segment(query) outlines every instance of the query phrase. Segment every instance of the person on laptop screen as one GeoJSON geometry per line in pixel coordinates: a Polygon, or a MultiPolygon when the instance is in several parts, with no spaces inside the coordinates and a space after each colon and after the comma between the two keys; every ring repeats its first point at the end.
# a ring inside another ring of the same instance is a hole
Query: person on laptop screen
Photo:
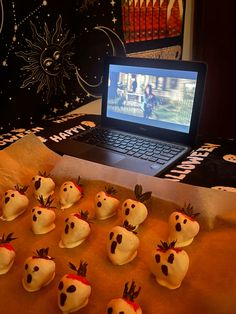
{"type": "Polygon", "coordinates": [[[187,133],[189,132],[197,80],[197,72],[191,71],[186,71],[175,69],[152,68],[142,67],[136,67],[125,65],[120,65],[110,64],[108,95],[108,104],[107,113],[108,117],[138,123],[145,125],[187,133]],[[134,92],[132,88],[132,82],[134,75],[137,81],[137,86],[134,92]]]}
{"type": "Polygon", "coordinates": [[[145,88],[144,95],[144,118],[149,118],[151,116],[153,108],[157,105],[157,101],[156,97],[153,93],[152,90],[152,86],[151,84],[147,84],[145,88]]]}

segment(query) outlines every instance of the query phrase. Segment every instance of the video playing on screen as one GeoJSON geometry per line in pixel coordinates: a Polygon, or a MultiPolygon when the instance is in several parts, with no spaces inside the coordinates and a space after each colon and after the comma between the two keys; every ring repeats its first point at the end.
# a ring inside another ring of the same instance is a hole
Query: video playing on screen
{"type": "Polygon", "coordinates": [[[129,66],[117,65],[110,65],[109,74],[107,105],[107,116],[111,118],[134,122],[157,127],[188,133],[191,119],[196,86],[197,72],[156,68],[150,68],[129,66]]]}

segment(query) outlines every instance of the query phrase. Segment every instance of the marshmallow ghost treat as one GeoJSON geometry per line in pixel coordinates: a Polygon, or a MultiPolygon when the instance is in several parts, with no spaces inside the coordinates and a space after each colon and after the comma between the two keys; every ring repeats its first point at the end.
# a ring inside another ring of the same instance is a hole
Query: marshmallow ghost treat
{"type": "Polygon", "coordinates": [[[175,248],[175,242],[171,242],[170,244],[161,241],[161,245],[158,245],[158,247],[155,251],[152,257],[151,264],[151,270],[155,277],[157,282],[161,285],[166,287],[170,289],[174,289],[179,288],[187,272],[189,265],[189,258],[186,252],[179,248],[175,248]]]}
{"type": "Polygon", "coordinates": [[[47,285],[54,279],[55,273],[55,262],[54,262],[52,257],[48,256],[48,248],[43,248],[41,249],[36,251],[35,255],[27,258],[25,261],[24,266],[24,270],[23,275],[22,282],[24,289],[30,292],[38,291],[39,290],[43,287],[47,285]]]}
{"type": "Polygon", "coordinates": [[[54,223],[56,216],[54,211],[51,206],[51,204],[53,200],[50,195],[45,201],[41,195],[38,199],[40,205],[33,208],[31,212],[32,222],[32,231],[36,234],[44,234],[49,232],[55,228],[55,224],[54,223]]]}
{"type": "Polygon", "coordinates": [[[5,274],[9,271],[12,266],[14,262],[15,256],[15,251],[13,247],[10,242],[17,238],[13,238],[13,233],[10,233],[5,237],[4,233],[0,238],[0,275],[5,274]]]}
{"type": "Polygon", "coordinates": [[[130,288],[128,287],[129,283],[128,281],[125,285],[125,286],[122,298],[119,298],[113,299],[108,303],[106,311],[107,314],[121,314],[119,313],[126,314],[142,314],[142,310],[140,306],[136,303],[135,304],[134,299],[138,297],[138,296],[140,292],[141,288],[140,286],[138,290],[135,290],[136,286],[134,281],[132,281],[130,288]]]}
{"type": "Polygon", "coordinates": [[[32,180],[34,192],[36,199],[41,196],[45,199],[46,199],[51,195],[54,193],[55,185],[54,181],[46,173],[46,172],[43,173],[39,172],[39,174],[32,178],[32,180]]]}
{"type": "Polygon", "coordinates": [[[28,187],[24,186],[16,185],[14,189],[7,190],[2,201],[2,219],[7,221],[11,221],[18,217],[20,215],[26,210],[29,203],[29,199],[27,197],[24,193],[25,193],[28,187]]]}
{"type": "Polygon", "coordinates": [[[95,214],[98,219],[103,220],[104,220],[111,217],[115,215],[120,202],[119,201],[118,199],[113,196],[116,194],[116,190],[113,187],[109,186],[110,187],[105,187],[105,191],[101,191],[95,195],[95,214]]]}
{"type": "Polygon", "coordinates": [[[133,260],[136,256],[137,254],[137,250],[140,242],[138,237],[131,231],[135,228],[129,225],[124,226],[126,227],[117,226],[113,227],[109,233],[109,237],[107,243],[107,250],[108,256],[111,261],[114,265],[121,265],[126,264],[133,260]]]}
{"type": "Polygon", "coordinates": [[[169,242],[176,241],[176,246],[179,247],[183,247],[188,245],[192,242],[194,238],[198,233],[200,228],[199,223],[194,219],[200,214],[198,213],[194,214],[193,209],[193,207],[189,204],[185,205],[181,212],[176,211],[172,213],[169,217],[169,242]]]}
{"type": "Polygon", "coordinates": [[[70,207],[80,200],[83,194],[83,189],[80,183],[79,184],[80,178],[79,176],[78,181],[77,183],[76,183],[72,181],[67,181],[62,184],[59,191],[59,200],[61,207],[61,209],[65,209],[70,207]]]}
{"type": "Polygon", "coordinates": [[[64,248],[73,248],[79,245],[87,238],[90,233],[91,230],[90,225],[88,221],[88,211],[82,212],[84,211],[80,211],[80,213],[73,213],[68,216],[65,220],[65,226],[63,231],[61,235],[61,239],[59,243],[59,247],[64,248]]]}
{"type": "Polygon", "coordinates": [[[122,205],[121,212],[121,216],[124,224],[124,222],[125,222],[133,226],[134,226],[136,230],[140,224],[145,220],[148,214],[147,208],[144,203],[145,202],[151,198],[151,193],[153,192],[148,192],[142,193],[142,186],[140,185],[136,185],[134,191],[136,199],[137,200],[129,199],[125,200],[122,205]]]}
{"type": "Polygon", "coordinates": [[[63,313],[71,313],[77,311],[82,308],[86,306],[88,303],[91,292],[91,287],[89,282],[86,278],[87,267],[87,263],[81,260],[79,268],[71,263],[69,263],[70,268],[76,272],[76,274],[67,274],[62,277],[58,286],[58,305],[60,309],[63,313]]]}

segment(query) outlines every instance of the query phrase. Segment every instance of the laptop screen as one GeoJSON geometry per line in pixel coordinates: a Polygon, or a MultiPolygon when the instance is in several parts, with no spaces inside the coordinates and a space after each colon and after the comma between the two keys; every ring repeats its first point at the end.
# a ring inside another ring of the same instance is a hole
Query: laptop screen
{"type": "Polygon", "coordinates": [[[184,139],[188,142],[187,138],[195,132],[200,113],[200,107],[204,88],[205,68],[202,63],[171,60],[162,60],[131,58],[122,58],[110,57],[105,67],[105,72],[103,106],[103,114],[107,120],[110,120],[116,124],[120,123],[123,126],[128,125],[152,130],[153,134],[157,130],[159,134],[169,135],[171,132],[178,137],[182,135],[184,139]]]}
{"type": "Polygon", "coordinates": [[[111,118],[119,119],[167,129],[187,133],[189,132],[191,118],[196,87],[197,76],[198,72],[156,68],[136,67],[132,66],[111,64],[109,68],[108,93],[107,106],[107,116],[111,118]]]}

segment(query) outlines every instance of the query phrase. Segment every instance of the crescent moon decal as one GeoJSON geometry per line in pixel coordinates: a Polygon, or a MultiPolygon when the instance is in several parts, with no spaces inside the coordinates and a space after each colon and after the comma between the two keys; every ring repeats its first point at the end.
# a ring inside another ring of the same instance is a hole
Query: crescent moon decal
{"type": "Polygon", "coordinates": [[[119,55],[120,56],[126,56],[126,52],[125,47],[123,42],[117,34],[113,31],[107,27],[103,26],[96,26],[98,27],[94,27],[94,29],[99,30],[105,33],[108,38],[110,43],[112,47],[112,55],[115,56],[119,55]],[[113,42],[112,40],[113,38],[113,42]]]}
{"type": "Polygon", "coordinates": [[[4,20],[4,11],[3,4],[2,0],[0,0],[0,6],[1,14],[0,29],[0,34],[2,31],[4,20]]]}
{"type": "MultiPolygon", "coordinates": [[[[94,29],[101,31],[107,36],[111,45],[112,49],[112,56],[118,56],[116,55],[122,56],[126,56],[126,52],[125,47],[123,42],[117,34],[113,31],[107,27],[103,26],[96,26],[98,27],[94,27],[94,29]]],[[[102,93],[101,89],[102,81],[102,77],[101,75],[100,81],[96,84],[90,84],[84,79],[83,79],[79,73],[78,68],[76,68],[76,74],[77,80],[81,88],[88,94],[96,98],[100,98],[102,93]]]]}
{"type": "Polygon", "coordinates": [[[76,68],[76,74],[77,80],[82,89],[89,95],[90,95],[96,98],[100,98],[101,96],[101,92],[99,90],[101,89],[102,81],[102,77],[101,75],[100,81],[96,84],[90,84],[83,79],[79,73],[77,67],[76,68]]]}

